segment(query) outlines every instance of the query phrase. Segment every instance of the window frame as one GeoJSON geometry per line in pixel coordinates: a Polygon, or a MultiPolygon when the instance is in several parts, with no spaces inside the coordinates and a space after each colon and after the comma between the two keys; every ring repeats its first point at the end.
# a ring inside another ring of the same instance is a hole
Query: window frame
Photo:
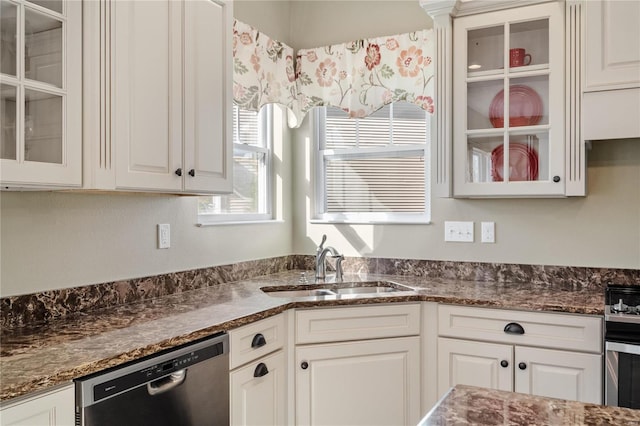
{"type": "MultiPolygon", "coordinates": [[[[235,136],[233,143],[234,157],[236,152],[263,153],[265,157],[264,166],[261,178],[258,179],[259,188],[258,192],[259,196],[259,210],[263,209],[264,213],[221,213],[203,214],[198,211],[198,226],[232,224],[242,224],[270,222],[274,221],[273,208],[274,189],[273,162],[274,137],[273,120],[273,105],[268,104],[262,107],[258,113],[258,137],[264,142],[264,146],[259,146],[243,143],[237,138],[238,132],[232,132],[235,136]]],[[[223,196],[227,194],[214,194],[210,196],[223,196]]],[[[236,106],[234,104],[234,114],[236,106]]]]}
{"type": "MultiPolygon", "coordinates": [[[[313,147],[314,157],[312,173],[315,178],[313,188],[313,210],[310,223],[328,223],[377,224],[431,224],[431,188],[430,181],[431,167],[430,163],[431,143],[431,130],[427,127],[425,145],[393,145],[393,138],[386,147],[366,148],[338,149],[321,149],[326,138],[326,107],[317,107],[311,115],[312,121],[313,147]],[[330,213],[326,212],[326,199],[325,192],[326,170],[324,166],[325,159],[358,158],[405,157],[411,154],[419,154],[424,156],[424,178],[425,186],[424,209],[423,213],[393,212],[352,212],[330,213]]],[[[430,120],[428,114],[425,119],[430,120]]]]}

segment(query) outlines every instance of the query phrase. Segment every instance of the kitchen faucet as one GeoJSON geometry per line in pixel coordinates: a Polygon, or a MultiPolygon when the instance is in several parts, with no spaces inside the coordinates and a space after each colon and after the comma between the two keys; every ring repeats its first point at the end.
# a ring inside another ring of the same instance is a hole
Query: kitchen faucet
{"type": "Polygon", "coordinates": [[[329,254],[336,259],[336,263],[335,267],[336,271],[336,282],[342,282],[343,280],[342,261],[344,260],[344,256],[340,254],[336,249],[330,246],[323,248],[325,242],[327,237],[325,233],[322,238],[322,240],[316,251],[316,260],[315,264],[316,268],[316,272],[315,276],[316,280],[324,280],[326,275],[326,256],[329,254]]]}

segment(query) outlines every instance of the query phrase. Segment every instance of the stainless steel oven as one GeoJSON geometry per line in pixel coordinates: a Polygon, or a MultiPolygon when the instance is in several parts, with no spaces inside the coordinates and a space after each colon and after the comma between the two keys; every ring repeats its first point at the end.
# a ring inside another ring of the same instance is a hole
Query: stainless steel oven
{"type": "Polygon", "coordinates": [[[640,409],[640,286],[617,286],[609,285],[606,291],[605,324],[605,405],[640,409]]]}

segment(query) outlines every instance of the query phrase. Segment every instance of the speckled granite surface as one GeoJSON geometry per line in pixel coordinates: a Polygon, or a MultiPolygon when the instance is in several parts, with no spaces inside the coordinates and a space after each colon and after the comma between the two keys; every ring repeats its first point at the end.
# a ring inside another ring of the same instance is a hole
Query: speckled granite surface
{"type": "Polygon", "coordinates": [[[81,312],[44,324],[2,329],[0,350],[0,401],[35,391],[166,349],[204,337],[219,331],[225,331],[276,314],[293,307],[302,307],[424,301],[517,309],[603,315],[603,293],[600,288],[583,288],[579,291],[569,284],[506,283],[367,274],[345,276],[346,281],[389,280],[415,287],[416,291],[357,297],[329,298],[325,300],[280,298],[270,296],[261,291],[261,287],[297,284],[301,271],[290,271],[232,283],[223,283],[130,304],[119,305],[89,312],[81,312]]]}
{"type": "MultiPolygon", "coordinates": [[[[138,302],[183,292],[295,269],[310,270],[314,268],[314,256],[302,255],[291,255],[279,257],[263,259],[159,275],[42,292],[38,293],[0,298],[0,328],[11,328],[49,321],[75,314],[118,305],[138,302]]],[[[622,285],[640,285],[640,269],[621,269],[469,262],[440,261],[408,259],[347,257],[342,264],[346,273],[366,273],[408,276],[426,279],[437,279],[526,284],[550,284],[576,290],[604,288],[607,283],[622,285]]]]}
{"type": "Polygon", "coordinates": [[[522,394],[458,385],[451,389],[447,395],[425,417],[418,426],[456,426],[479,425],[487,426],[536,425],[562,425],[566,426],[587,425],[597,425],[636,426],[640,424],[640,410],[604,406],[522,394]]]}

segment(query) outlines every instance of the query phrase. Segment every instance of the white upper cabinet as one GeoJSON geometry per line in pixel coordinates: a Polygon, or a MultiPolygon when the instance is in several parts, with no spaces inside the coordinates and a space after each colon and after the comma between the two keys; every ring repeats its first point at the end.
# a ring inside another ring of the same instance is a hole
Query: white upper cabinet
{"type": "Polygon", "coordinates": [[[585,145],[580,133],[581,17],[580,1],[529,0],[497,2],[482,1],[422,0],[421,5],[434,20],[436,55],[436,97],[440,98],[434,122],[436,136],[434,140],[435,194],[442,197],[556,197],[585,195],[585,145]]]}
{"type": "Polygon", "coordinates": [[[232,26],[232,7],[230,2],[206,0],[184,1],[125,2],[104,0],[85,5],[85,20],[96,25],[85,27],[85,69],[97,72],[88,74],[85,82],[87,121],[85,132],[85,188],[178,193],[207,193],[230,192],[232,188],[232,142],[231,138],[232,80],[231,56],[232,26]]]}
{"type": "Polygon", "coordinates": [[[640,1],[602,0],[590,0],[585,2],[584,25],[584,71],[583,130],[585,139],[611,139],[640,137],[640,54],[640,1]]]}
{"type": "Polygon", "coordinates": [[[454,181],[454,195],[462,197],[487,196],[564,196],[564,157],[565,151],[564,128],[564,42],[564,23],[563,4],[551,3],[461,17],[454,21],[453,93],[454,99],[453,141],[454,181]]]}
{"type": "Polygon", "coordinates": [[[0,0],[0,15],[2,19],[0,25],[0,183],[3,188],[43,188],[48,189],[80,187],[82,175],[82,3],[78,1],[33,2],[0,0]]]}

